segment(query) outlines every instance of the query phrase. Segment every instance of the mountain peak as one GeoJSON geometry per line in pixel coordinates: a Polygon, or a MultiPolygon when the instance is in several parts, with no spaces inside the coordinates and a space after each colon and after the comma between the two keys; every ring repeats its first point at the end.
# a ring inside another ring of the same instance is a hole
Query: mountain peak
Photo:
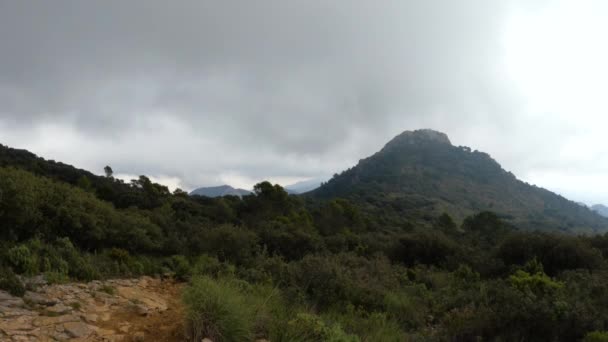
{"type": "Polygon", "coordinates": [[[246,195],[251,194],[251,191],[242,189],[234,188],[229,185],[219,185],[221,186],[204,187],[198,188],[192,191],[189,195],[194,195],[210,197],[221,197],[229,195],[236,196],[240,197],[246,195]]]}
{"type": "Polygon", "coordinates": [[[448,137],[445,133],[440,132],[430,129],[422,129],[418,130],[410,131],[405,131],[395,137],[385,145],[384,150],[390,149],[406,145],[415,145],[432,143],[433,144],[443,144],[451,146],[451,142],[448,137]]]}

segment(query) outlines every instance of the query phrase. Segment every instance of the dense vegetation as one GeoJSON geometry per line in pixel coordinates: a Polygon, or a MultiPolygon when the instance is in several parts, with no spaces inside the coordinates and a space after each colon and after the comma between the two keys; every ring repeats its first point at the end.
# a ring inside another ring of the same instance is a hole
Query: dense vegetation
{"type": "Polygon", "coordinates": [[[183,295],[187,308],[187,334],[193,341],[207,335],[217,341],[249,341],[258,336],[275,341],[532,341],[605,341],[608,324],[608,235],[579,236],[522,230],[488,210],[475,213],[461,221],[429,210],[423,224],[407,215],[399,216],[401,201],[389,207],[376,206],[372,209],[355,199],[289,196],[280,186],[265,182],[257,185],[252,196],[219,198],[191,197],[179,190],[172,192],[142,176],[128,184],[114,179],[109,169],[104,178],[59,163],[50,163],[24,152],[5,149],[0,157],[0,287],[20,296],[25,291],[18,277],[43,274],[52,282],[169,273],[191,284],[183,295]]]}
{"type": "Polygon", "coordinates": [[[379,152],[368,158],[361,160],[358,165],[336,176],[310,195],[316,198],[327,199],[341,197],[350,199],[374,214],[385,219],[387,224],[398,224],[404,216],[422,226],[432,217],[445,212],[459,220],[481,211],[493,211],[505,220],[523,229],[553,231],[557,230],[573,233],[602,233],[608,231],[608,219],[577,203],[568,200],[547,190],[530,185],[519,180],[512,174],[506,171],[486,153],[474,151],[467,147],[455,147],[443,133],[423,130],[403,133],[392,140],[379,152]]]}

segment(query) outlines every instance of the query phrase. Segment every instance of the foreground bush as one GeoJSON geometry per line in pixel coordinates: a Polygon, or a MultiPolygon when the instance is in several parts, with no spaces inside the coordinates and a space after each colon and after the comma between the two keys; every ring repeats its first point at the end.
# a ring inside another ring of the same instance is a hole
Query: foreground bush
{"type": "Polygon", "coordinates": [[[24,295],[26,290],[24,286],[11,269],[5,268],[0,267],[0,290],[4,290],[10,293],[11,295],[20,297],[24,295]]]}
{"type": "Polygon", "coordinates": [[[315,315],[304,313],[299,313],[294,320],[289,321],[286,327],[275,335],[271,337],[271,340],[277,342],[312,342],[316,341],[335,342],[359,342],[360,340],[357,336],[348,334],[342,330],[340,326],[336,324],[330,325],[326,324],[321,318],[315,315]]]}
{"type": "Polygon", "coordinates": [[[583,340],[583,342],[608,342],[608,332],[603,332],[598,331],[594,332],[591,332],[587,334],[583,340]]]}
{"type": "Polygon", "coordinates": [[[184,291],[183,300],[186,307],[186,335],[189,341],[201,341],[205,336],[217,342],[228,342],[251,341],[253,337],[254,312],[247,302],[245,297],[241,292],[238,286],[234,281],[223,279],[216,280],[208,277],[197,277],[192,280],[192,284],[184,291]]]}

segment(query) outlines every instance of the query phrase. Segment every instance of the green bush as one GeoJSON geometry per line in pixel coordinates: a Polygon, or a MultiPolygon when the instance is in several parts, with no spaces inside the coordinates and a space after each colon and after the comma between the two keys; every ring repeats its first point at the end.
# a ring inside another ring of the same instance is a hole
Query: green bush
{"type": "Polygon", "coordinates": [[[315,342],[319,341],[330,342],[359,342],[360,340],[357,336],[348,334],[337,324],[328,325],[318,316],[306,313],[299,313],[293,320],[289,321],[284,330],[275,332],[275,335],[270,337],[270,340],[274,342],[315,342]]]}
{"type": "Polygon", "coordinates": [[[186,281],[191,277],[192,273],[192,269],[190,264],[188,260],[184,256],[180,255],[174,255],[170,260],[170,266],[174,274],[176,280],[182,281],[186,281]]]}
{"type": "Polygon", "coordinates": [[[355,334],[363,341],[369,341],[398,342],[406,340],[400,325],[398,321],[390,317],[385,313],[377,312],[369,313],[360,308],[356,310],[354,306],[349,305],[344,312],[332,311],[323,315],[326,321],[336,322],[340,324],[347,333],[355,334]]]}
{"type": "Polygon", "coordinates": [[[37,261],[30,251],[27,246],[23,245],[19,245],[9,249],[7,253],[7,257],[9,262],[14,268],[15,272],[20,274],[35,275],[38,271],[37,261]]]}
{"type": "Polygon", "coordinates": [[[600,331],[594,331],[594,332],[587,333],[582,341],[583,342],[608,342],[608,332],[600,331]]]}
{"type": "Polygon", "coordinates": [[[205,336],[217,342],[228,342],[251,341],[253,337],[254,311],[243,294],[241,288],[233,281],[226,279],[214,279],[207,277],[195,277],[189,287],[184,291],[183,300],[186,310],[186,335],[189,341],[201,341],[205,336]]]}
{"type": "Polygon", "coordinates": [[[12,270],[8,268],[0,268],[0,289],[4,290],[10,293],[11,295],[20,297],[25,294],[26,290],[22,282],[18,278],[12,270]]]}

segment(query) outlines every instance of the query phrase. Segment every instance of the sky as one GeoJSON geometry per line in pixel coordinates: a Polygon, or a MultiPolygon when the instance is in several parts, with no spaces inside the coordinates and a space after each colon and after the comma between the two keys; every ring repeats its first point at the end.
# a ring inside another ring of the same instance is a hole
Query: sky
{"type": "Polygon", "coordinates": [[[102,175],[104,165],[110,165],[118,176],[127,178],[142,174],[169,186],[190,190],[199,186],[227,184],[247,189],[264,178],[283,185],[313,178],[324,178],[356,164],[359,159],[369,156],[402,131],[429,127],[447,133],[453,143],[488,152],[506,169],[526,181],[589,204],[608,202],[608,153],[606,131],[608,120],[608,2],[601,0],[459,0],[390,0],[380,1],[344,0],[280,0],[84,1],[0,0],[0,144],[29,150],[48,159],[60,160],[102,175]]]}

